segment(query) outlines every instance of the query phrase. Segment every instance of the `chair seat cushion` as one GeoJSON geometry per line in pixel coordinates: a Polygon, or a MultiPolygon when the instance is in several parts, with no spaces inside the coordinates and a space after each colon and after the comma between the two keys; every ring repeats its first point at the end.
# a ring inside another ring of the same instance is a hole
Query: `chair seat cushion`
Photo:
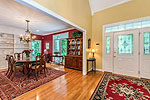
{"type": "Polygon", "coordinates": [[[22,66],[23,67],[24,66],[23,63],[16,63],[16,66],[22,66]]]}

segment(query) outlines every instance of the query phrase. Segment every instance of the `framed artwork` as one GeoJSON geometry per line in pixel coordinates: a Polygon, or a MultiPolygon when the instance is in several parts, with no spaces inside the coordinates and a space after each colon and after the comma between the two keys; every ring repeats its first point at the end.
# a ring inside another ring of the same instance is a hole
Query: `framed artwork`
{"type": "Polygon", "coordinates": [[[49,43],[47,41],[46,45],[46,49],[49,49],[49,43]]]}
{"type": "Polygon", "coordinates": [[[88,42],[88,49],[92,48],[91,47],[91,39],[89,37],[88,42]]]}

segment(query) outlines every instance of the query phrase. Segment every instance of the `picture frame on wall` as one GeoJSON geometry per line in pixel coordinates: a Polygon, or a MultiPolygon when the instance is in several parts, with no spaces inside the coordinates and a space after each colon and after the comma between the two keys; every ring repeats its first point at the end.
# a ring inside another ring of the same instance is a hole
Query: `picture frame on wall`
{"type": "Polygon", "coordinates": [[[46,45],[46,49],[49,49],[49,43],[47,41],[46,45]]]}
{"type": "Polygon", "coordinates": [[[92,48],[91,47],[91,39],[89,37],[88,42],[88,49],[92,48]]]}

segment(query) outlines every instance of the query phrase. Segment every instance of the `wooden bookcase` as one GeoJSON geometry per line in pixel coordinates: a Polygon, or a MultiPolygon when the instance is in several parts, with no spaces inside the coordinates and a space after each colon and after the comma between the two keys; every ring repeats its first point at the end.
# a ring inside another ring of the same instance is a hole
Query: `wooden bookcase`
{"type": "Polygon", "coordinates": [[[83,48],[83,38],[68,38],[67,41],[67,56],[65,58],[65,67],[70,68],[81,70],[82,70],[82,62],[83,48]]]}

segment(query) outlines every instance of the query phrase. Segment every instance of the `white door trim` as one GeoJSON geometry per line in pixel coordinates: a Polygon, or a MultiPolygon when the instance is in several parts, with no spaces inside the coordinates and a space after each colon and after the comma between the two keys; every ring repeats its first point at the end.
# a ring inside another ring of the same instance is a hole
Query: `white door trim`
{"type": "Polygon", "coordinates": [[[20,3],[33,9],[38,11],[51,17],[51,16],[65,23],[69,24],[73,27],[83,32],[83,69],[82,74],[85,75],[87,74],[86,67],[86,30],[79,26],[75,24],[61,16],[57,14],[49,9],[46,8],[42,6],[36,2],[32,0],[15,0],[15,1],[20,3]]]}

